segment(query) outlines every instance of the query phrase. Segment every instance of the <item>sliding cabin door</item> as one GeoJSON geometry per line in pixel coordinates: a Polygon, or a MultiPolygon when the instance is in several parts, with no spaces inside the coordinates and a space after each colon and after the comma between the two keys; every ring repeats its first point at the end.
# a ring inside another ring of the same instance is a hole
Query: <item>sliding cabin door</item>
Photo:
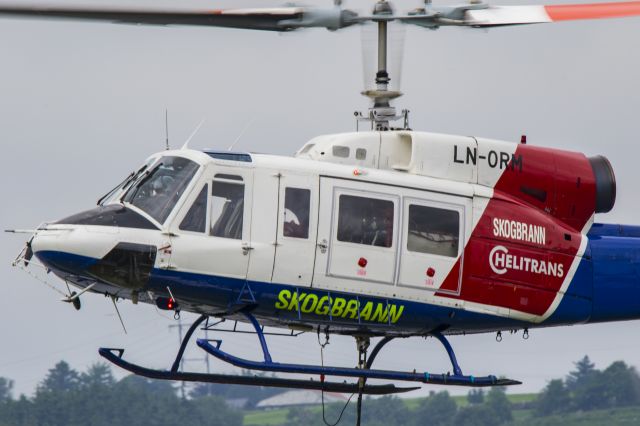
{"type": "Polygon", "coordinates": [[[312,287],[380,297],[417,300],[433,303],[444,300],[439,295],[460,294],[462,283],[461,279],[464,245],[471,230],[471,198],[416,189],[321,177],[320,188],[320,201],[315,270],[312,287]]]}
{"type": "Polygon", "coordinates": [[[471,199],[423,191],[409,190],[403,200],[402,212],[403,224],[401,234],[399,270],[397,283],[399,288],[416,289],[451,294],[459,294],[461,287],[461,274],[460,274],[465,237],[465,211],[471,204],[471,199]]]}
{"type": "Polygon", "coordinates": [[[315,270],[313,280],[313,287],[357,293],[387,295],[392,293],[395,280],[398,242],[398,226],[400,215],[400,197],[396,188],[373,184],[332,178],[320,178],[320,201],[315,270]]]}

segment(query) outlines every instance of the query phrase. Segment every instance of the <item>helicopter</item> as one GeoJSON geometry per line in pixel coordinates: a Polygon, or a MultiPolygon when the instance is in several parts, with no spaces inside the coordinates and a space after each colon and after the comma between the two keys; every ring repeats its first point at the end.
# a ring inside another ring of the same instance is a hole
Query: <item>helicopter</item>
{"type": "MultiPolygon", "coordinates": [[[[360,15],[339,6],[329,9],[286,8],[193,13],[0,7],[1,14],[104,20],[148,24],[191,24],[283,31],[314,27],[336,30],[368,21],[377,23],[379,36],[376,88],[364,94],[374,101],[370,111],[358,119],[371,124],[371,131],[321,136],[306,143],[292,159],[244,152],[169,150],[154,155],[98,203],[98,208],[38,227],[15,263],[30,264],[36,259],[65,281],[81,289],[66,300],[79,308],[80,295],[91,292],[146,303],[177,312],[186,311],[202,314],[180,347],[182,353],[193,332],[214,317],[240,319],[253,325],[264,353],[264,361],[244,360],[221,350],[219,341],[196,341],[207,353],[237,366],[259,370],[359,378],[356,384],[261,379],[247,383],[378,393],[402,391],[396,387],[366,385],[363,379],[374,378],[438,384],[485,386],[516,384],[514,380],[464,375],[445,336],[639,318],[637,278],[631,270],[638,227],[594,224],[594,214],[610,211],[615,203],[615,176],[605,157],[588,158],[581,154],[480,138],[411,131],[406,111],[398,114],[390,103],[401,94],[388,89],[386,26],[392,20],[432,29],[450,25],[477,28],[640,14],[638,2],[594,5],[491,7],[482,3],[440,8],[430,5],[406,14],[396,14],[388,2],[380,1],[371,15],[360,15]],[[263,331],[263,325],[355,336],[361,358],[357,369],[277,363],[271,360],[263,331]],[[372,369],[372,360],[392,338],[429,335],[442,342],[450,357],[454,374],[392,372],[372,369]],[[366,358],[370,337],[385,337],[366,358]],[[612,301],[609,289],[616,288],[618,297],[612,301]]],[[[231,381],[236,378],[178,372],[176,364],[168,371],[152,371],[123,361],[121,351],[104,348],[99,352],[107,359],[138,374],[178,380],[231,381]]]]}

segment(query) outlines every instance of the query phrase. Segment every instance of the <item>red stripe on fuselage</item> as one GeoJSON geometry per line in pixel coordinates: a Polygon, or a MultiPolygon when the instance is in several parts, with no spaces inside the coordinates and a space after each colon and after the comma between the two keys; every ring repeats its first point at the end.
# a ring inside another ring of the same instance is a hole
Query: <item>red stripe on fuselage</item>
{"type": "Polygon", "coordinates": [[[593,214],[595,201],[595,182],[589,161],[581,154],[560,151],[523,145],[519,145],[513,158],[521,158],[523,169],[507,167],[495,186],[493,198],[489,201],[464,250],[464,254],[436,294],[440,296],[505,308],[540,316],[548,310],[565,280],[580,246],[582,230],[593,214]],[[459,290],[458,273],[462,262],[463,280],[459,290]]]}

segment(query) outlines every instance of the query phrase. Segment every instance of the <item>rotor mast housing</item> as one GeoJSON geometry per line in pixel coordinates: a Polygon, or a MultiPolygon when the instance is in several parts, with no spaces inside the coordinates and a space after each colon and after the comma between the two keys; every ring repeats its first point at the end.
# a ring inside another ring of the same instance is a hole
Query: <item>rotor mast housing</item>
{"type": "Polygon", "coordinates": [[[372,130],[391,130],[390,122],[401,118],[405,118],[403,130],[408,128],[407,115],[408,111],[403,111],[402,115],[397,115],[395,107],[390,104],[390,101],[403,95],[400,91],[389,90],[390,77],[387,69],[388,49],[388,22],[392,19],[394,14],[391,4],[385,0],[380,0],[374,5],[373,16],[373,20],[377,25],[377,70],[375,78],[376,90],[364,90],[362,94],[370,98],[373,104],[369,109],[369,113],[367,117],[359,117],[358,119],[372,122],[372,130]]]}

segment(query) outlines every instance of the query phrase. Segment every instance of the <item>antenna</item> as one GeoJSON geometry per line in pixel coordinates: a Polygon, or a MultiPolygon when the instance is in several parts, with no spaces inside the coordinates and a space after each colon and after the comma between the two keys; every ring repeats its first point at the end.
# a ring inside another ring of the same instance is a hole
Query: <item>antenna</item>
{"type": "Polygon", "coordinates": [[[203,118],[190,135],[187,139],[183,145],[181,149],[186,149],[190,148],[188,146],[192,139],[197,133],[203,124],[205,123],[206,119],[203,118]]]}
{"type": "Polygon", "coordinates": [[[233,143],[228,147],[227,151],[231,151],[233,148],[239,141],[246,131],[251,125],[253,123],[254,119],[253,118],[249,120],[241,131],[240,133],[233,143]]]}
{"type": "Polygon", "coordinates": [[[168,110],[169,109],[165,108],[165,127],[166,145],[166,150],[169,150],[170,148],[169,143],[169,139],[168,120],[168,110]]]}
{"type": "Polygon", "coordinates": [[[113,295],[109,295],[111,299],[116,312],[121,324],[125,334],[127,334],[127,331],[121,315],[117,306],[116,301],[117,296],[113,295]]]}

